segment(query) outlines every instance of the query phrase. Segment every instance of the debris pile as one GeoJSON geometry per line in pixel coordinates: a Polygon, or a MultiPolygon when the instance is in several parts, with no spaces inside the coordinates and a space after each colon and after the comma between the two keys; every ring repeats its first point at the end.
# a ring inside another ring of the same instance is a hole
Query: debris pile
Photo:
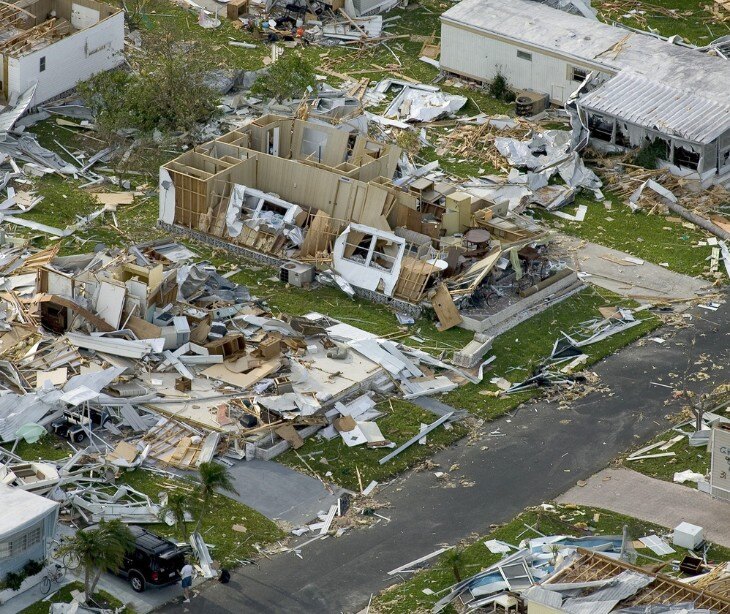
{"type": "MultiPolygon", "coordinates": [[[[194,262],[195,254],[180,244],[161,241],[129,248],[58,257],[56,248],[39,251],[24,245],[6,245],[2,252],[6,268],[0,347],[4,393],[0,403],[0,438],[3,442],[34,441],[48,428],[80,450],[60,470],[46,463],[26,463],[9,452],[1,469],[4,483],[65,502],[88,522],[118,517],[127,522],[158,522],[160,504],[126,486],[101,489],[94,478],[150,464],[169,470],[191,470],[221,454],[233,459],[271,458],[289,447],[300,448],[305,437],[320,429],[325,438],[341,437],[347,446],[394,447],[375,421],[381,414],[372,395],[393,389],[408,399],[450,390],[463,381],[479,382],[482,377],[409,347],[313,312],[302,317],[274,316],[261,301],[206,262],[194,262]]],[[[452,418],[450,413],[429,426],[426,433],[452,418]]],[[[408,442],[382,459],[385,463],[412,442],[408,442]]]]}
{"type": "MultiPolygon", "coordinates": [[[[461,611],[473,611],[497,605],[518,608],[549,607],[551,611],[572,612],[582,609],[606,612],[642,612],[650,610],[659,613],[674,611],[679,607],[684,611],[718,611],[715,607],[728,605],[720,593],[705,592],[710,586],[719,587],[726,581],[727,565],[709,563],[701,528],[683,522],[670,535],[674,548],[658,535],[640,536],[637,541],[631,541],[626,530],[623,536],[589,535],[582,537],[568,537],[564,535],[547,535],[523,540],[517,547],[495,539],[484,542],[489,552],[503,554],[500,561],[455,585],[433,606],[432,612],[441,612],[452,603],[461,611]],[[678,579],[636,565],[637,559],[642,557],[659,564],[654,569],[663,569],[668,562],[681,573],[678,579]],[[675,554],[675,548],[684,548],[686,553],[680,560],[663,561],[654,557],[675,554]],[[655,556],[644,555],[646,549],[650,549],[655,556]]],[[[540,532],[526,524],[526,531],[540,532]]]]}

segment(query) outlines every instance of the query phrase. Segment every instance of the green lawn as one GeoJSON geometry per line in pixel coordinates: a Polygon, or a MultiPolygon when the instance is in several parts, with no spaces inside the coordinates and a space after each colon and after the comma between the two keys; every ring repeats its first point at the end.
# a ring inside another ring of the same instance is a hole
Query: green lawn
{"type": "MultiPolygon", "coordinates": [[[[414,444],[390,461],[380,466],[378,460],[392,451],[387,448],[368,448],[364,445],[348,448],[339,435],[330,441],[314,437],[309,438],[299,450],[290,450],[276,458],[277,461],[310,474],[310,468],[326,481],[332,481],[346,488],[359,492],[358,470],[364,488],[373,480],[382,482],[430,457],[438,450],[462,438],[468,429],[460,423],[454,423],[449,431],[441,426],[428,435],[426,445],[414,444]],[[327,472],[331,472],[332,476],[326,476],[327,472]]],[[[394,399],[378,403],[378,409],[387,415],[376,420],[384,437],[400,445],[417,434],[421,423],[430,424],[437,416],[405,400],[394,399]]]]}
{"type": "Polygon", "coordinates": [[[635,28],[652,30],[666,37],[678,34],[688,42],[701,46],[709,43],[714,39],[730,33],[730,26],[726,23],[719,22],[709,10],[713,3],[705,0],[653,0],[649,2],[634,1],[626,3],[617,3],[611,0],[598,0],[592,4],[599,12],[599,17],[606,22],[614,21],[635,28]],[[630,13],[634,9],[639,12],[630,13]]]}
{"type": "MultiPolygon", "coordinates": [[[[560,336],[561,331],[570,334],[578,332],[580,323],[601,317],[597,307],[618,305],[630,307],[636,305],[631,301],[623,300],[609,292],[593,288],[588,288],[522,323],[495,339],[491,352],[496,358],[481,384],[466,384],[442,396],[443,401],[457,408],[464,409],[482,418],[493,419],[511,411],[523,402],[537,395],[540,391],[528,391],[499,398],[481,393],[485,391],[498,391],[497,387],[488,381],[494,376],[501,376],[514,384],[526,379],[539,364],[550,355],[554,343],[560,336]]],[[[586,365],[593,364],[649,332],[661,324],[660,319],[645,311],[637,315],[643,322],[627,331],[585,348],[588,358],[586,365]]]]}
{"type": "MultiPolygon", "coordinates": [[[[460,565],[461,577],[466,578],[499,561],[502,555],[490,553],[484,544],[484,539],[497,539],[517,547],[521,540],[539,537],[536,531],[526,528],[526,524],[546,535],[558,534],[579,536],[588,534],[607,535],[621,535],[624,525],[628,526],[629,538],[636,539],[652,532],[666,534],[668,529],[602,509],[565,505],[546,511],[539,508],[529,509],[496,530],[464,547],[460,565]]],[[[386,590],[374,598],[371,605],[372,609],[380,614],[401,614],[407,612],[429,612],[434,603],[442,597],[448,588],[456,582],[448,556],[441,555],[433,565],[404,582],[386,590]],[[436,594],[424,594],[424,588],[436,594]]],[[[712,545],[708,553],[708,561],[730,561],[730,549],[712,545]]],[[[645,553],[656,560],[657,556],[647,549],[637,549],[638,555],[645,553]]],[[[647,560],[639,556],[637,564],[653,564],[655,560],[647,560]]],[[[668,561],[682,556],[679,552],[662,558],[668,561]]],[[[434,544],[434,551],[440,544],[434,544]]]]}
{"type": "MultiPolygon", "coordinates": [[[[534,215],[544,223],[565,233],[627,253],[656,264],[667,263],[667,269],[697,277],[710,270],[706,258],[710,255],[711,247],[697,247],[697,242],[711,236],[697,228],[687,228],[680,223],[666,218],[679,219],[675,216],[649,215],[643,211],[632,213],[628,206],[611,192],[605,192],[606,200],[612,206],[609,211],[602,202],[595,201],[591,195],[583,193],[576,197],[575,205],[586,205],[588,209],[583,222],[572,222],[554,216],[541,210],[536,210],[534,215]]],[[[574,207],[566,207],[563,212],[574,214],[574,207]]]]}
{"type": "MultiPolygon", "coordinates": [[[[73,582],[64,586],[47,601],[39,601],[26,608],[21,610],[19,614],[49,614],[49,603],[71,603],[72,599],[72,591],[84,591],[84,586],[82,582],[73,582]]],[[[95,593],[95,599],[105,607],[114,609],[122,606],[125,604],[106,591],[100,590],[95,593]]],[[[118,614],[134,614],[135,610],[132,606],[127,605],[118,614]]]]}
{"type": "MultiPolygon", "coordinates": [[[[519,325],[496,339],[490,353],[497,357],[481,384],[467,383],[437,398],[458,409],[463,409],[480,418],[493,420],[515,409],[522,403],[543,393],[540,389],[499,397],[493,394],[499,389],[488,381],[496,374],[516,383],[528,377],[533,369],[549,355],[561,330],[571,335],[577,332],[577,325],[584,321],[601,317],[597,307],[612,305],[633,306],[634,302],[621,300],[607,291],[588,289],[550,308],[543,313],[519,325]]],[[[452,431],[438,430],[429,437],[429,445],[423,447],[415,445],[392,461],[381,466],[378,461],[385,452],[363,447],[347,448],[339,437],[329,441],[310,438],[297,453],[291,450],[278,457],[278,461],[307,472],[312,469],[322,477],[329,471],[333,473],[328,479],[347,488],[358,490],[356,466],[365,487],[371,479],[381,481],[416,465],[438,449],[461,438],[466,432],[465,427],[458,425],[452,431]]],[[[431,423],[436,417],[406,401],[395,401],[379,405],[389,413],[377,421],[384,436],[400,444],[416,434],[420,423],[431,423]]],[[[588,358],[587,365],[593,364],[649,332],[661,324],[660,320],[648,312],[640,312],[642,323],[627,331],[585,348],[588,358]]],[[[377,328],[377,321],[358,321],[355,325],[369,330],[377,328]]]]}
{"type": "MultiPolygon", "coordinates": [[[[207,544],[211,545],[211,556],[225,567],[236,567],[241,560],[256,556],[258,552],[255,545],[264,546],[284,536],[283,532],[276,524],[252,509],[224,495],[215,493],[212,498],[200,530],[207,544]],[[233,530],[234,525],[242,525],[246,531],[233,530]]],[[[147,471],[138,469],[123,475],[120,481],[129,485],[158,501],[161,492],[180,490],[189,495],[192,500],[197,500],[196,483],[184,478],[169,478],[147,471]]],[[[161,523],[147,526],[154,532],[180,540],[183,535],[175,533],[174,527],[161,523]]],[[[187,524],[189,532],[195,528],[195,521],[187,524]]]]}
{"type": "MultiPolygon", "coordinates": [[[[672,482],[675,473],[689,470],[706,475],[710,472],[710,454],[705,447],[691,447],[686,437],[676,443],[666,451],[675,453],[675,456],[641,460],[637,461],[627,461],[625,457],[622,462],[625,467],[652,477],[672,482]]],[[[670,430],[658,436],[650,442],[636,446],[636,450],[661,441],[667,442],[679,434],[675,430],[670,430]]],[[[655,448],[645,453],[647,455],[666,453],[655,448]]],[[[684,485],[695,489],[697,485],[693,482],[685,482],[684,485]]]]}
{"type": "MultiPolygon", "coordinates": [[[[42,437],[36,443],[30,444],[21,439],[14,451],[15,454],[28,461],[36,461],[40,460],[55,461],[70,457],[74,452],[66,440],[60,438],[53,434],[47,434],[42,437]]],[[[2,444],[7,450],[12,450],[12,443],[2,444]]]]}

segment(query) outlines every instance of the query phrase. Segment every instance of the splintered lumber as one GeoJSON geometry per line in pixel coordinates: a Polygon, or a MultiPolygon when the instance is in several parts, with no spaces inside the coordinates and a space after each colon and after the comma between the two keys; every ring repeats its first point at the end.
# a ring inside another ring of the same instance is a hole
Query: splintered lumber
{"type": "Polygon", "coordinates": [[[657,458],[670,457],[676,456],[675,452],[664,452],[666,453],[651,454],[639,456],[633,456],[626,459],[628,461],[633,461],[653,459],[657,458]]]}

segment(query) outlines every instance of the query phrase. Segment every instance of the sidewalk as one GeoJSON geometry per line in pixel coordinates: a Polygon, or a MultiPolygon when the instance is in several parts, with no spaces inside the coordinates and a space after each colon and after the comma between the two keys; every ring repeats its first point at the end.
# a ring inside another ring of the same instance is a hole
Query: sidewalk
{"type": "Polygon", "coordinates": [[[590,477],[584,487],[575,486],[557,499],[558,503],[571,503],[599,507],[671,528],[675,527],[683,521],[704,527],[706,540],[730,548],[730,504],[713,498],[695,489],[665,481],[652,478],[628,469],[606,469],[590,477]]]}
{"type": "MultiPolygon", "coordinates": [[[[141,593],[135,593],[126,580],[105,572],[101,577],[96,590],[104,590],[125,603],[132,606],[137,614],[145,614],[178,597],[180,602],[182,601],[182,590],[179,584],[158,588],[152,588],[141,593]]],[[[1,612],[18,612],[48,596],[42,595],[39,584],[31,589],[15,597],[0,607],[1,612]]],[[[52,586],[52,594],[54,594],[64,586],[75,581],[83,582],[81,567],[74,571],[68,571],[61,584],[52,586]]],[[[205,581],[203,578],[196,578],[193,583],[195,588],[205,581]]]]}

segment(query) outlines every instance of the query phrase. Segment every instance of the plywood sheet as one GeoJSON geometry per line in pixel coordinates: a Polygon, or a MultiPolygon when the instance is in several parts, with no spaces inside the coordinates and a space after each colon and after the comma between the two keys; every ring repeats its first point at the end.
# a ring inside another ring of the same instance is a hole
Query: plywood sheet
{"type": "Polygon", "coordinates": [[[462,318],[449,292],[444,284],[440,284],[437,289],[432,301],[432,305],[439,321],[440,325],[438,328],[441,331],[447,330],[456,326],[462,322],[462,318]]]}

